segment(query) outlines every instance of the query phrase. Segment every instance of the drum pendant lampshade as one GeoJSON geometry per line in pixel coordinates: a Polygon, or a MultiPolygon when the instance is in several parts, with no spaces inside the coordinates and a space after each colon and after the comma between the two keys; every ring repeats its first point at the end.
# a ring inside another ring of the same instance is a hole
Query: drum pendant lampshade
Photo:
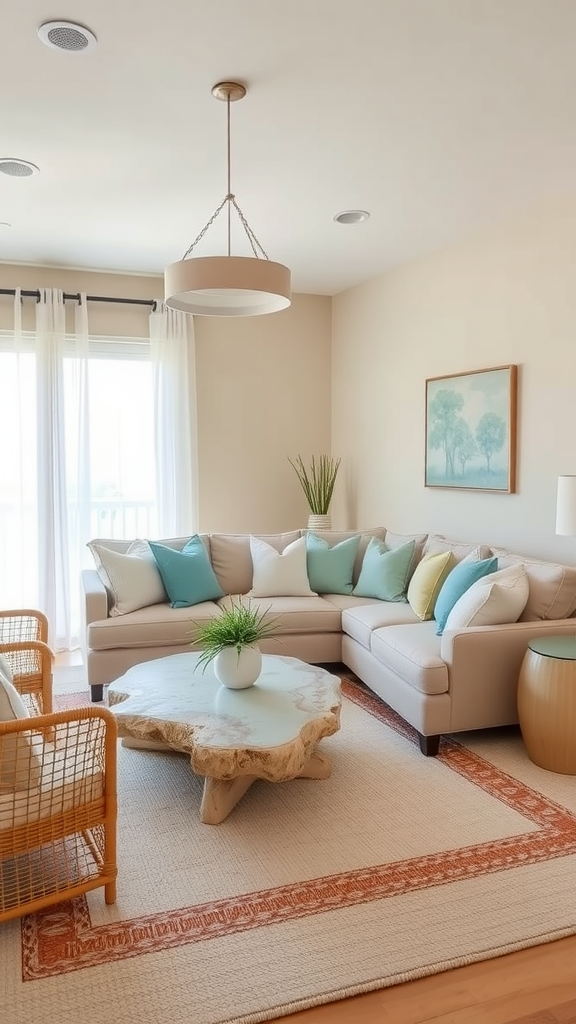
{"type": "Polygon", "coordinates": [[[227,102],[227,143],[228,191],[222,202],[181,259],[165,269],[165,302],[167,306],[191,314],[203,316],[231,317],[252,316],[278,312],[291,304],[291,271],[285,266],[270,260],[254,234],[231,191],[230,174],[230,103],[245,96],[246,88],[239,83],[221,82],[212,88],[214,97],[227,102]],[[228,254],[221,256],[195,257],[189,256],[209,227],[225,206],[228,206],[228,254]],[[231,255],[230,215],[233,207],[236,211],[254,254],[250,257],[231,255]]]}

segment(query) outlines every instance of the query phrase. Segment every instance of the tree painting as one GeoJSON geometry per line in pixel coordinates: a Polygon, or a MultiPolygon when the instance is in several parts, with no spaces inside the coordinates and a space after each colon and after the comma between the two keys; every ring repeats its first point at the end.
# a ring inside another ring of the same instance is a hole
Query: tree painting
{"type": "Polygon", "coordinates": [[[493,490],[514,491],[516,392],[516,365],[439,378],[426,380],[426,485],[493,490]]]}

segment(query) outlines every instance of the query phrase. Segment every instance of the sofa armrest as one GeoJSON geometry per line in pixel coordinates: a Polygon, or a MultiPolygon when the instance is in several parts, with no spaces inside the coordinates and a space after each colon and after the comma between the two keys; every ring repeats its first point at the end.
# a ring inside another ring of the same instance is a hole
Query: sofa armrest
{"type": "Polygon", "coordinates": [[[494,626],[470,627],[460,630],[446,631],[441,638],[440,654],[448,667],[451,704],[451,728],[456,731],[510,724],[518,721],[516,704],[517,684],[520,668],[530,640],[536,637],[564,634],[576,635],[576,619],[563,619],[520,622],[494,626]]]}
{"type": "Polygon", "coordinates": [[[92,622],[108,618],[108,596],[105,588],[96,570],[92,569],[87,569],[81,571],[81,580],[83,612],[83,623],[84,629],[92,622]]]}

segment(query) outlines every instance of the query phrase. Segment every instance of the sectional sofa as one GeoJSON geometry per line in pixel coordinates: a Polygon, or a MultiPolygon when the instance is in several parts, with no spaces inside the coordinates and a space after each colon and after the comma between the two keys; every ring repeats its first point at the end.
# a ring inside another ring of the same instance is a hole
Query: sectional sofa
{"type": "Polygon", "coordinates": [[[150,542],[97,539],[90,543],[96,568],[82,571],[85,660],[93,701],[102,700],[104,686],[137,663],[190,650],[195,626],[218,612],[218,607],[232,595],[244,595],[275,619],[276,634],[261,644],[262,651],[296,657],[311,663],[343,663],[418,731],[422,753],[435,755],[441,735],[517,723],[516,693],[518,673],[530,638],[576,631],[576,567],[525,557],[489,545],[451,540],[438,534],[401,535],[381,527],[370,530],[313,534],[303,531],[263,536],[215,534],[150,542]]]}

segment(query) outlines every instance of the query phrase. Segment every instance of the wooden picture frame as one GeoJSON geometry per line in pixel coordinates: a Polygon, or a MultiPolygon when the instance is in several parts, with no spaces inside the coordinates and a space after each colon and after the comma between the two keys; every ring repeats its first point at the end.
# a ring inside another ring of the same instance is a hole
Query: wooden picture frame
{"type": "Polygon", "coordinates": [[[511,493],[515,492],[516,472],[517,365],[507,365],[426,379],[426,390],[425,486],[511,493]]]}

